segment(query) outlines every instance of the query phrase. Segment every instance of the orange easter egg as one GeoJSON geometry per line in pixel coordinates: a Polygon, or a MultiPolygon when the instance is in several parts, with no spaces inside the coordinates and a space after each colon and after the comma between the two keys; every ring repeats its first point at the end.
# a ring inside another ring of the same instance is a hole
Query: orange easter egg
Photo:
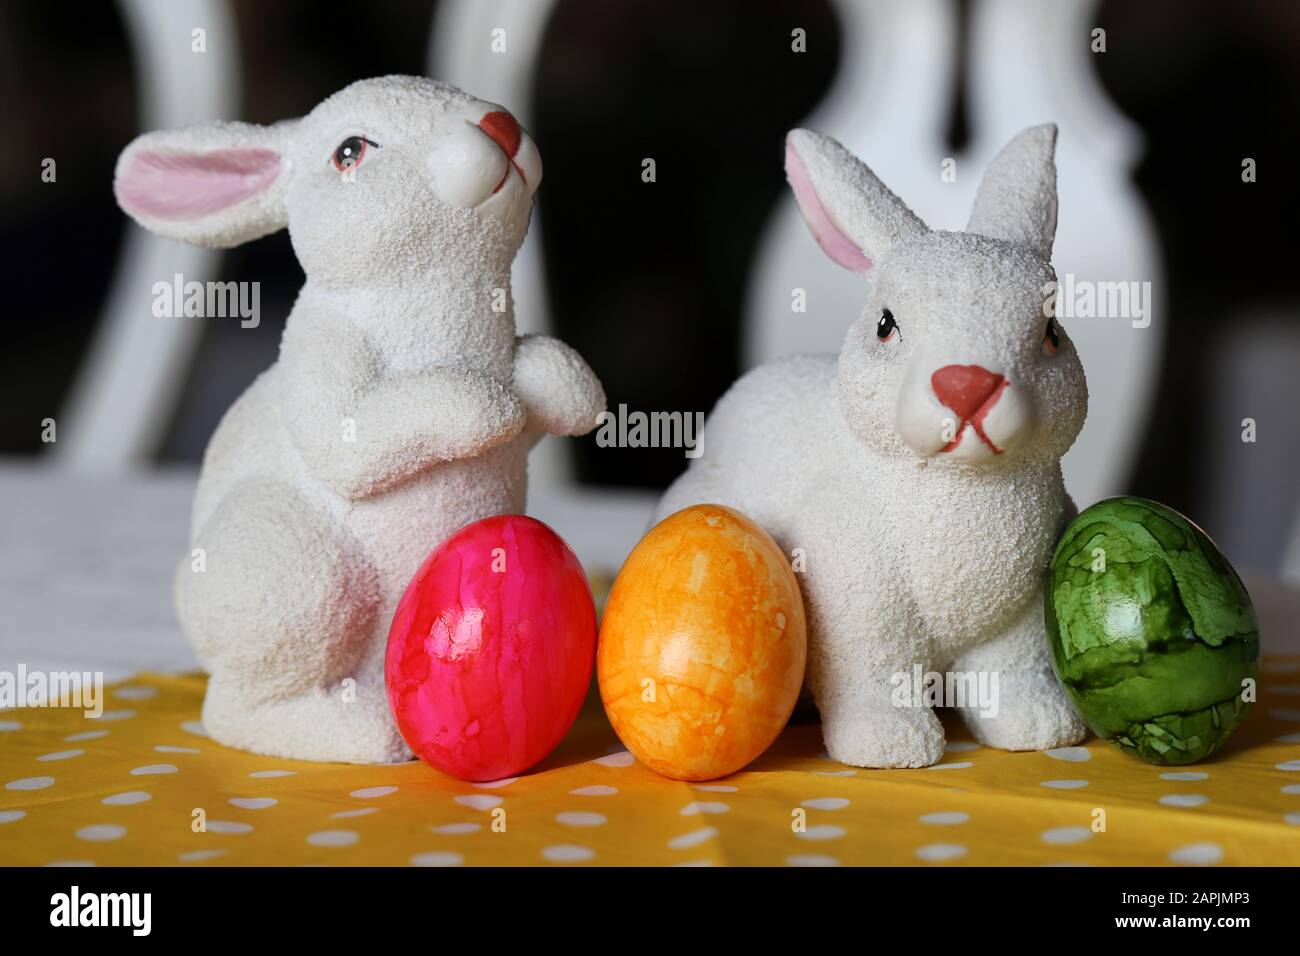
{"type": "Polygon", "coordinates": [[[634,756],[660,774],[685,781],[722,777],[747,765],[771,744],[786,724],[801,689],[806,660],[806,622],[800,590],[789,563],[774,540],[747,516],[724,506],[706,504],[689,507],[662,520],[639,543],[624,564],[610,592],[600,630],[597,665],[600,695],[615,731],[634,756]]]}

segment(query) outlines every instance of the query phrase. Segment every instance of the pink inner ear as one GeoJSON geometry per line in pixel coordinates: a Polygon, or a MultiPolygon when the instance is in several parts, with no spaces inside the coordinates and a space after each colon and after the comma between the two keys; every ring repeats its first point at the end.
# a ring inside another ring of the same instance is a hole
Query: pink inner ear
{"type": "Polygon", "coordinates": [[[866,272],[872,268],[873,263],[849,238],[834,225],[819,199],[804,165],[791,144],[786,143],[785,171],[797,202],[814,237],[823,250],[834,261],[845,268],[858,272],[866,272]]]}
{"type": "Polygon", "coordinates": [[[115,183],[115,192],[119,203],[125,210],[161,220],[178,221],[198,219],[232,206],[268,188],[278,176],[281,164],[277,151],[264,148],[231,148],[195,153],[165,153],[148,150],[138,151],[115,183]]]}

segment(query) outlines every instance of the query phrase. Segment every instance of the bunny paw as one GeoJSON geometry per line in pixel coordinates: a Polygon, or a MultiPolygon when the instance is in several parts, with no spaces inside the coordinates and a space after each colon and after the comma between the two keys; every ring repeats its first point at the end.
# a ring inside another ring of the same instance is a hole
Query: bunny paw
{"type": "Polygon", "coordinates": [[[1045,750],[1077,744],[1086,737],[1087,729],[1056,681],[1048,675],[1045,679],[1021,682],[1007,681],[1002,690],[996,715],[983,716],[978,708],[962,709],[964,720],[974,736],[985,746],[1012,751],[1045,750]]]}
{"type": "Polygon", "coordinates": [[[823,736],[829,757],[850,766],[885,768],[924,767],[936,763],[944,753],[945,739],[943,727],[929,708],[897,708],[885,705],[829,713],[823,717],[823,736]]]}

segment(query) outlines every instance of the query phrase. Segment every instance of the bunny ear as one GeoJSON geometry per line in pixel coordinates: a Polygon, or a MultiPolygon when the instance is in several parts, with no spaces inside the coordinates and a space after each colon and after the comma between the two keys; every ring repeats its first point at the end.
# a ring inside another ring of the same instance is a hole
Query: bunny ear
{"type": "Polygon", "coordinates": [[[297,120],[268,127],[242,123],[216,123],[144,134],[129,144],[118,159],[113,187],[119,206],[146,229],[161,236],[203,246],[222,248],[232,247],[283,228],[287,222],[284,194],[288,170],[286,151],[297,120]]]}
{"type": "Polygon", "coordinates": [[[860,161],[834,139],[809,130],[795,129],[787,135],[785,167],[787,177],[801,211],[818,243],[831,259],[852,271],[865,272],[896,242],[920,235],[927,231],[925,224],[860,161]]]}
{"type": "Polygon", "coordinates": [[[1011,140],[993,160],[983,175],[966,231],[1025,245],[1045,259],[1050,260],[1057,222],[1056,170],[1054,160],[1057,129],[1054,123],[1028,128],[1011,140]]]}

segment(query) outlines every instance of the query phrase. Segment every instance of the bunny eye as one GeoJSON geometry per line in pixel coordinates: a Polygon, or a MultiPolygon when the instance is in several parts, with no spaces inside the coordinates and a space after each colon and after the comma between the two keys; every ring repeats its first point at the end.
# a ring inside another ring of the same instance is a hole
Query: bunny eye
{"type": "Polygon", "coordinates": [[[892,340],[896,335],[900,335],[897,324],[891,311],[885,308],[878,323],[876,333],[877,337],[880,342],[886,342],[892,340]]]}
{"type": "Polygon", "coordinates": [[[331,158],[334,168],[341,172],[348,172],[356,169],[361,164],[369,148],[379,148],[379,144],[361,135],[352,135],[344,139],[336,148],[331,158]]]}
{"type": "Polygon", "coordinates": [[[1057,354],[1060,344],[1060,334],[1053,317],[1048,319],[1042,346],[1043,354],[1049,356],[1057,354]]]}

